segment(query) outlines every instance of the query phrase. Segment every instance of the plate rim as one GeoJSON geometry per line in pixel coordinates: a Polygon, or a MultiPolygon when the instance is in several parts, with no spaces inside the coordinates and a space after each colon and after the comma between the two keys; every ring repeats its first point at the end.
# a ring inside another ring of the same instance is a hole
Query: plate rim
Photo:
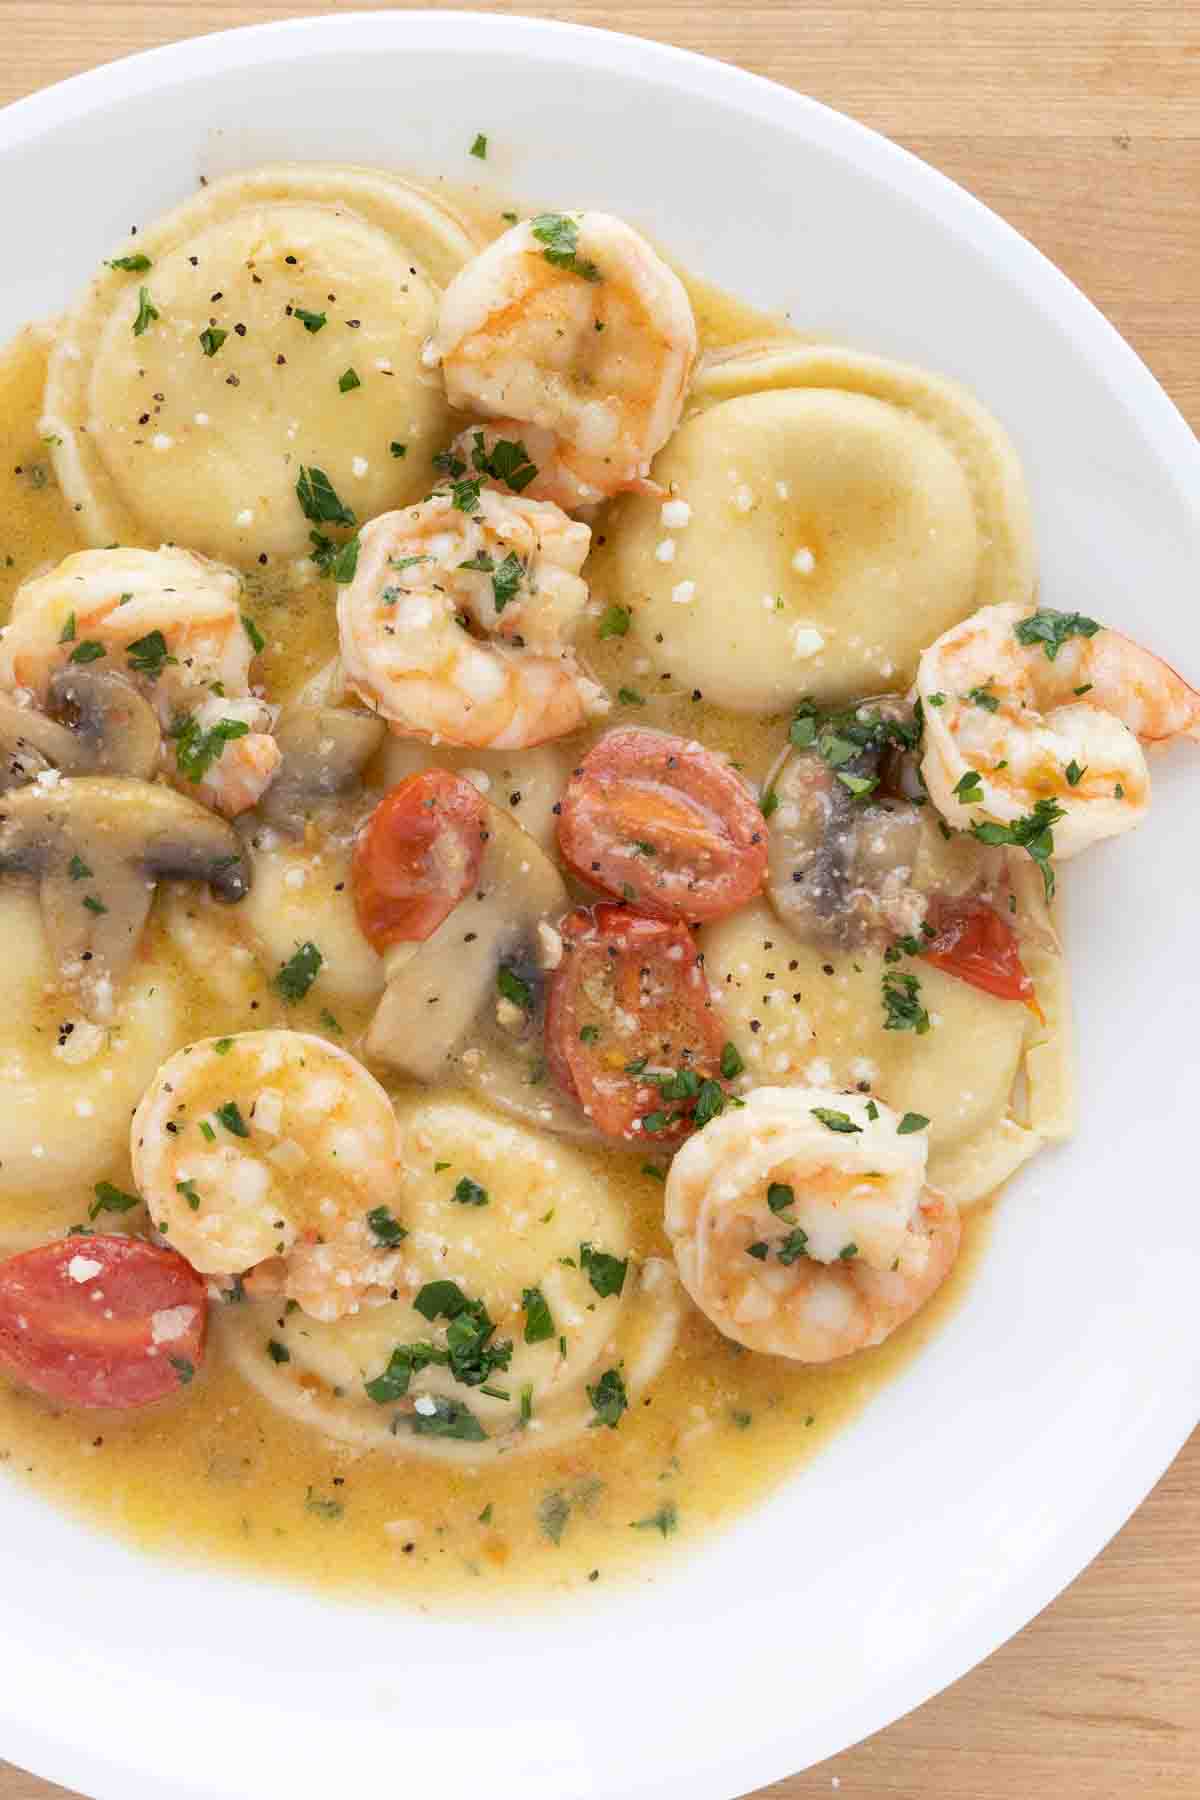
{"type": "MultiPolygon", "coordinates": [[[[343,12],[268,21],[177,40],[104,63],[10,103],[0,111],[0,158],[69,118],[76,119],[130,93],[149,93],[176,75],[192,78],[240,64],[272,62],[280,49],[300,55],[404,44],[451,52],[454,28],[471,27],[472,47],[529,53],[567,49],[585,64],[627,74],[634,53],[640,70],[706,99],[793,127],[801,114],[810,138],[941,220],[948,232],[970,243],[1004,279],[1028,275],[1027,298],[1080,348],[1095,379],[1120,392],[1120,403],[1169,466],[1161,471],[1200,530],[1200,441],[1139,354],[1066,274],[1017,230],[951,178],[873,129],[809,96],[728,62],[658,40],[571,22],[459,10],[343,12]]],[[[1146,1414],[1139,1450],[1100,1496],[1091,1496],[1041,1553],[1022,1566],[1019,1580],[975,1610],[888,1686],[884,1718],[860,1695],[830,1719],[826,1746],[801,1766],[808,1767],[883,1729],[959,1679],[1016,1634],[1065,1589],[1118,1533],[1168,1468],[1200,1420],[1200,1334],[1197,1329],[1193,1363],[1146,1414]]],[[[180,1791],[170,1780],[113,1760],[87,1741],[90,1718],[76,1737],[51,1735],[12,1714],[0,1698],[6,1754],[16,1753],[22,1765],[108,1800],[164,1800],[180,1791]]],[[[691,1800],[725,1800],[793,1772],[779,1757],[786,1735],[757,1747],[742,1745],[718,1768],[685,1771],[673,1785],[652,1791],[691,1800]]]]}

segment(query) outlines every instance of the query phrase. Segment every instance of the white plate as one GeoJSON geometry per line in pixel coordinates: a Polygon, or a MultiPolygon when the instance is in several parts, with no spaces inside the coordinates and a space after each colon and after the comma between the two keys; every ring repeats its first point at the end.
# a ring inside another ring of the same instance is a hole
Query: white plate
{"type": "MultiPolygon", "coordinates": [[[[649,1584],[531,1620],[472,1624],[345,1608],[246,1580],[143,1560],[71,1523],[15,1485],[0,1486],[0,1752],[102,1800],[284,1795],[296,1800],[433,1792],[442,1800],[661,1796],[727,1800],[871,1733],[957,1677],[1031,1617],[1094,1555],[1148,1490],[1195,1423],[1200,1382],[1200,1218],[1183,1126],[1195,1107],[1197,834],[1179,827],[1197,771],[1184,750],[1163,767],[1155,813],[1134,840],[1096,851],[1064,879],[1078,995],[1083,1130],[1072,1149],[1040,1158],[1008,1194],[980,1281],[940,1338],[811,1469],[766,1506],[649,1584]]],[[[897,148],[816,104],[733,69],[640,41],[542,22],[451,14],[374,14],[256,28],[172,47],[94,71],[0,114],[7,256],[0,320],[5,332],[64,303],[124,232],[191,192],[198,176],[281,156],[383,164],[466,181],[484,172],[465,154],[477,129],[490,136],[487,178],[544,203],[602,206],[652,230],[687,265],[817,331],[942,369],[965,380],[1004,418],[1024,455],[1034,493],[1046,599],[1127,626],[1200,678],[1195,572],[1200,563],[1200,454],[1194,437],[1133,353],[1062,275],[974,200],[897,148]]]]}

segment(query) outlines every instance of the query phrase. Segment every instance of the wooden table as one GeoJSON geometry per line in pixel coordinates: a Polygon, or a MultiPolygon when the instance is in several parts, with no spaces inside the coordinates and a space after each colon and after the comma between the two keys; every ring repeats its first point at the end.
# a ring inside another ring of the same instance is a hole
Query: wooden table
{"type": "MultiPolygon", "coordinates": [[[[613,27],[709,53],[800,88],[889,134],[970,188],[1036,242],[1082,286],[1138,349],[1194,426],[1200,426],[1200,9],[1194,0],[1062,0],[1052,7],[1023,0],[756,0],[739,7],[712,0],[577,0],[561,7],[528,0],[513,8],[474,0],[480,10],[515,10],[613,27]]],[[[1026,1800],[1196,1800],[1200,1786],[1200,1433],[1125,1531],[1063,1597],[982,1667],[915,1714],[833,1761],[763,1792],[760,1800],[799,1800],[837,1790],[842,1800],[1026,1800]]],[[[222,4],[201,0],[0,0],[0,103],[133,50],[239,24],[338,9],[291,0],[222,4]]],[[[63,1792],[0,1763],[0,1800],[50,1800],[63,1792]]]]}

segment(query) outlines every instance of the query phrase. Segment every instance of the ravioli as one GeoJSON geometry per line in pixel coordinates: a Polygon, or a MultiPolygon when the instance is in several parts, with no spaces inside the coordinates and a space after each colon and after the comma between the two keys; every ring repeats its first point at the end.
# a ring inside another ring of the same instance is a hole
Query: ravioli
{"type": "Polygon", "coordinates": [[[845,349],[780,346],[714,361],[696,377],[692,414],[654,463],[654,476],[671,501],[629,496],[617,506],[611,528],[615,587],[632,614],[627,649],[648,659],[655,675],[734,712],[778,711],[805,694],[830,704],[909,684],[921,649],[952,624],[997,598],[1027,601],[1033,592],[1034,562],[1028,502],[1018,461],[1003,429],[963,390],[936,375],[845,349]]]}
{"type": "Polygon", "coordinates": [[[129,1114],[156,1068],[177,1042],[182,1020],[182,989],[166,959],[155,956],[136,973],[111,1029],[88,1022],[58,991],[34,893],[9,881],[0,886],[0,1072],[4,1085],[4,1103],[0,1111],[0,1244],[10,1250],[38,1242],[85,1220],[96,1182],[121,1172],[129,1114]]]}
{"type": "Polygon", "coordinates": [[[681,1315],[673,1268],[658,1257],[636,1265],[620,1190],[597,1162],[541,1133],[506,1122],[468,1102],[446,1097],[400,1107],[407,1294],[329,1324],[295,1311],[276,1316],[262,1307],[233,1308],[224,1322],[242,1370],[277,1403],[348,1442],[373,1445],[396,1454],[471,1462],[543,1448],[578,1435],[595,1415],[587,1391],[612,1371],[610,1386],[635,1395],[653,1378],[670,1352],[681,1315]],[[438,1294],[429,1284],[450,1282],[471,1301],[482,1301],[496,1328],[489,1345],[505,1345],[490,1373],[479,1369],[468,1386],[442,1363],[418,1364],[405,1391],[367,1394],[398,1348],[429,1342],[438,1294]],[[436,1403],[470,1410],[489,1440],[456,1432],[449,1441],[428,1424],[436,1403]],[[288,1353],[268,1354],[268,1337],[288,1353]]]}
{"type": "Polygon", "coordinates": [[[422,361],[422,346],[434,328],[441,287],[476,246],[450,210],[396,178],[355,170],[285,167],[220,180],[132,241],[125,249],[148,267],[103,270],[61,329],[50,360],[44,422],[58,477],[91,544],[176,542],[247,566],[268,557],[304,558],[314,523],[301,509],[296,492],[300,468],[317,467],[328,477],[344,513],[364,519],[418,497],[429,487],[430,456],[449,435],[449,414],[440,380],[422,361]]]}

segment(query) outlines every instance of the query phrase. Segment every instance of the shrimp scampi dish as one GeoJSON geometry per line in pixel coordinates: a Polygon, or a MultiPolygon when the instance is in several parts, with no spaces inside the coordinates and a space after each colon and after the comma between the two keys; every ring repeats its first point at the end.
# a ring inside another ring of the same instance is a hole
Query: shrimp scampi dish
{"type": "Polygon", "coordinates": [[[1040,585],[1025,478],[1002,422],[945,376],[814,338],[687,277],[632,225],[597,210],[501,211],[477,190],[427,192],[384,170],[278,166],[218,180],[113,250],[63,317],[27,328],[1,355],[8,517],[0,659],[0,1059],[0,1448],[32,1479],[148,1547],[188,1546],[275,1573],[403,1598],[590,1583],[645,1568],[803,1464],[928,1340],[982,1269],[997,1190],[1076,1123],[1058,866],[1146,818],[1154,763],[1200,736],[1200,694],[1106,595],[1040,585]]]}

